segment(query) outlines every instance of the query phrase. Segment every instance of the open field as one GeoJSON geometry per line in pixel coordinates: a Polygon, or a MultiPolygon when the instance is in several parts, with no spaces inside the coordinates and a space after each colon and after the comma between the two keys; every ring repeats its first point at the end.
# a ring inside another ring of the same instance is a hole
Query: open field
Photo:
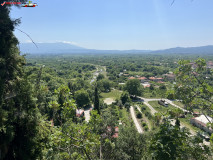
{"type": "MultiPolygon", "coordinates": [[[[159,112],[163,114],[166,114],[167,112],[167,111],[175,109],[173,106],[169,104],[169,106],[167,107],[165,107],[161,105],[159,105],[157,101],[152,101],[148,103],[159,112]]],[[[191,124],[190,125],[190,120],[193,116],[189,114],[184,118],[179,118],[179,119],[183,125],[190,129],[191,130],[195,132],[197,131],[201,131],[199,128],[195,127],[191,124]]],[[[177,103],[176,105],[178,105],[177,103]]]]}
{"type": "Polygon", "coordinates": [[[182,108],[184,108],[184,104],[178,101],[174,101],[172,102],[182,108]]]}
{"type": "Polygon", "coordinates": [[[168,107],[163,106],[158,104],[158,101],[151,101],[149,102],[148,102],[153,108],[159,112],[164,114],[168,112],[170,110],[174,110],[175,108],[171,105],[169,103],[168,107]]]}
{"type": "Polygon", "coordinates": [[[122,93],[123,92],[121,92],[118,90],[113,90],[107,93],[103,93],[103,91],[100,95],[101,97],[99,98],[103,99],[108,98],[112,98],[114,100],[119,99],[122,93]]]}

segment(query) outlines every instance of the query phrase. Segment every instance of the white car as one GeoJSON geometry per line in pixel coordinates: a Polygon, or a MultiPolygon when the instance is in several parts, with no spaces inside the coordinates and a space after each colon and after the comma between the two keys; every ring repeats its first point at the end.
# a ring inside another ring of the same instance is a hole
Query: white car
{"type": "Polygon", "coordinates": [[[22,7],[34,7],[38,6],[37,3],[26,3],[22,4],[22,7]]]}

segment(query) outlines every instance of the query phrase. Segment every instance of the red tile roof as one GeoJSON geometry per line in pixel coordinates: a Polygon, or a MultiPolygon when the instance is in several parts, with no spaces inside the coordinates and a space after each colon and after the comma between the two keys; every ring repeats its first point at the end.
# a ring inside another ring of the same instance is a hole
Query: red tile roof
{"type": "Polygon", "coordinates": [[[127,79],[135,79],[135,77],[130,77],[127,79]]]}
{"type": "Polygon", "coordinates": [[[148,79],[145,77],[140,77],[137,79],[142,80],[148,79]]]}
{"type": "Polygon", "coordinates": [[[149,77],[150,80],[155,80],[157,78],[153,77],[149,77]]]}

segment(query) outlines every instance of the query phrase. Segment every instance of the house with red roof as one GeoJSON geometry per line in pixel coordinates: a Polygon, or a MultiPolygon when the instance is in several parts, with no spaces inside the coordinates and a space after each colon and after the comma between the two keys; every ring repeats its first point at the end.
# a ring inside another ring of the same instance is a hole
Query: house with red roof
{"type": "Polygon", "coordinates": [[[212,128],[207,125],[209,123],[213,123],[213,119],[211,117],[203,115],[199,115],[201,116],[191,118],[190,123],[199,128],[205,131],[210,134],[212,134],[213,132],[212,128]]]}
{"type": "Polygon", "coordinates": [[[132,79],[137,79],[134,77],[130,77],[127,79],[131,80],[132,79]]]}
{"type": "Polygon", "coordinates": [[[140,77],[138,78],[141,82],[142,83],[143,83],[147,81],[147,78],[145,77],[140,77]]]}

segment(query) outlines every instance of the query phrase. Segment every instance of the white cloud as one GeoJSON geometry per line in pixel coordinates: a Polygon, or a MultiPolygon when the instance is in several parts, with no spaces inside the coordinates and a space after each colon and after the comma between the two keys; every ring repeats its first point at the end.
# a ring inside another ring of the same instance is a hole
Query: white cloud
{"type": "Polygon", "coordinates": [[[78,45],[78,43],[71,41],[55,41],[57,42],[66,43],[67,44],[78,45]]]}
{"type": "Polygon", "coordinates": [[[25,40],[25,43],[32,43],[32,41],[30,40],[25,40]]]}

